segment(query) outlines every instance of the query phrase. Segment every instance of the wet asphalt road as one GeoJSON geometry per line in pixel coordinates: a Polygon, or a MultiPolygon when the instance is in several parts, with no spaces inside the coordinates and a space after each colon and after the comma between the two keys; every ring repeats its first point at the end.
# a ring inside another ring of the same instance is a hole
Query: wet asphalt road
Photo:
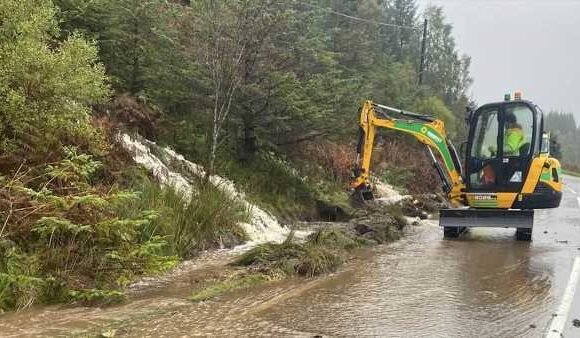
{"type": "MultiPolygon", "coordinates": [[[[557,209],[537,211],[532,243],[519,242],[514,239],[515,229],[474,229],[458,240],[443,240],[441,230],[435,223],[413,228],[405,239],[391,246],[381,248],[367,261],[318,285],[254,314],[252,320],[260,324],[258,332],[276,334],[281,327],[305,334],[312,333],[333,336],[439,337],[542,337],[551,325],[553,315],[559,306],[570,275],[575,257],[580,253],[580,179],[566,177],[566,189],[561,207],[557,209]]],[[[577,292],[567,323],[564,337],[580,337],[580,328],[573,327],[572,320],[580,317],[580,296],[577,292]]],[[[248,333],[257,326],[246,325],[250,331],[240,331],[248,333]]]]}
{"type": "MultiPolygon", "coordinates": [[[[263,314],[263,318],[301,331],[343,336],[372,335],[395,337],[542,337],[550,326],[553,314],[558,308],[567,285],[575,257],[580,253],[580,178],[565,177],[566,185],[561,208],[536,212],[532,243],[519,242],[514,239],[515,229],[473,229],[459,240],[443,240],[440,229],[434,225],[415,228],[403,241],[381,250],[371,261],[347,274],[337,277],[326,286],[312,290],[298,298],[291,299],[263,314]]],[[[573,327],[572,320],[580,318],[580,288],[576,294],[566,325],[564,337],[580,337],[580,328],[573,327]]]]}

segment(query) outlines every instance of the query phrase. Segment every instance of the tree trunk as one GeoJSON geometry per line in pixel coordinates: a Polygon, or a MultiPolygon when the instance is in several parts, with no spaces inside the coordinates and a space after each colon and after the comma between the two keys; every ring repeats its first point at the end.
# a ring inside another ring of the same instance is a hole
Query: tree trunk
{"type": "Polygon", "coordinates": [[[255,117],[253,114],[247,114],[243,119],[243,137],[241,157],[241,161],[250,161],[254,156],[258,149],[257,141],[257,137],[255,132],[256,128],[255,117]]]}
{"type": "Polygon", "coordinates": [[[214,173],[215,167],[216,154],[217,150],[218,144],[219,125],[216,123],[214,123],[212,135],[212,139],[209,156],[208,162],[208,166],[206,172],[206,179],[210,179],[208,178],[214,173]]]}

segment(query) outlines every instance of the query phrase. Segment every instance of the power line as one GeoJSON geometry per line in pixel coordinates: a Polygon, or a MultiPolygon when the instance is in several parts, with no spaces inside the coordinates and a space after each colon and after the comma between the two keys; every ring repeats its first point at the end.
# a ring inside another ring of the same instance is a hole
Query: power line
{"type": "Polygon", "coordinates": [[[400,25],[393,24],[381,22],[376,21],[362,18],[350,15],[333,10],[329,8],[317,6],[304,2],[299,1],[297,2],[308,7],[314,8],[326,11],[326,12],[330,13],[353,20],[377,25],[381,26],[392,27],[411,30],[417,31],[421,31],[422,29],[421,27],[400,25]]]}

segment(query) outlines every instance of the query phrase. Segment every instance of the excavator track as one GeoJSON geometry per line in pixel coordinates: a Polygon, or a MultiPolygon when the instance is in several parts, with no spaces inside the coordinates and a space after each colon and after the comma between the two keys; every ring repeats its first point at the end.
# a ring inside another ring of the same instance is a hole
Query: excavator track
{"type": "Polygon", "coordinates": [[[440,226],[444,228],[444,234],[446,238],[456,238],[467,228],[481,227],[508,228],[517,228],[516,236],[518,240],[531,240],[534,218],[534,210],[512,210],[490,209],[458,208],[453,208],[449,209],[441,209],[439,222],[440,226]]]}

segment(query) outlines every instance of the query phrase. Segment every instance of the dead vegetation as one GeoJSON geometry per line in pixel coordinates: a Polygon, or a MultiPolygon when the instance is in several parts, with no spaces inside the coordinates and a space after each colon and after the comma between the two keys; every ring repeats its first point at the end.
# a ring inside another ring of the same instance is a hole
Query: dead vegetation
{"type": "Polygon", "coordinates": [[[405,189],[409,194],[426,194],[440,191],[440,179],[433,168],[433,166],[421,145],[417,142],[411,142],[400,135],[393,138],[391,137],[378,146],[379,151],[375,152],[373,161],[374,165],[373,171],[383,180],[394,186],[401,187],[405,189]]]}

